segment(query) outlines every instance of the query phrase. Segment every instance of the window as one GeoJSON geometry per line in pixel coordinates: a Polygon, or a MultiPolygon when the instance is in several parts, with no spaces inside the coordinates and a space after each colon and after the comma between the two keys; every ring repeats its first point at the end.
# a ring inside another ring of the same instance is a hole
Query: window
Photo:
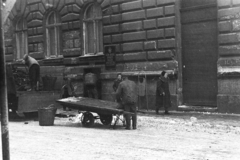
{"type": "Polygon", "coordinates": [[[16,59],[22,59],[24,55],[28,53],[28,43],[27,36],[28,38],[27,32],[27,28],[26,21],[22,20],[24,19],[19,19],[21,20],[17,21],[15,33],[16,33],[16,50],[17,54],[16,55],[16,59]]]}
{"type": "Polygon", "coordinates": [[[48,15],[46,19],[46,56],[49,57],[56,57],[60,55],[61,55],[60,46],[60,38],[59,40],[60,34],[60,28],[61,24],[59,18],[56,13],[55,11],[51,11],[48,15]]]}
{"type": "Polygon", "coordinates": [[[104,52],[103,51],[103,44],[102,25],[102,11],[100,5],[97,3],[93,3],[95,4],[90,4],[86,9],[84,13],[83,26],[84,45],[84,54],[86,55],[90,54],[91,55],[104,52]]]}

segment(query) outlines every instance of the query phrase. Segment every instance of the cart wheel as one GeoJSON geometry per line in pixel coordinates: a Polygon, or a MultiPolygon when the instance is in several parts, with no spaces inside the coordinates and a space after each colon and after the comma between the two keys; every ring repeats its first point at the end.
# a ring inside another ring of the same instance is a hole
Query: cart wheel
{"type": "Polygon", "coordinates": [[[84,112],[83,115],[82,121],[82,125],[85,127],[89,127],[93,125],[94,123],[94,117],[92,113],[88,112],[84,112]]]}
{"type": "Polygon", "coordinates": [[[103,125],[110,125],[112,121],[113,118],[111,114],[107,115],[109,114],[103,114],[98,116],[100,116],[100,121],[101,121],[103,125]]]}

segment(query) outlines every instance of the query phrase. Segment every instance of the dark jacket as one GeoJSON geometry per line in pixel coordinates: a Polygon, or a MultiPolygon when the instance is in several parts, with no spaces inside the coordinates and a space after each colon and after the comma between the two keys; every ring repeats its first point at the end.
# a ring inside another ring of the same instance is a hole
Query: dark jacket
{"type": "Polygon", "coordinates": [[[161,76],[158,80],[157,82],[156,95],[156,107],[158,108],[162,107],[167,108],[171,107],[170,91],[169,90],[169,80],[166,78],[161,76]],[[163,94],[164,93],[166,94],[163,94]]]}
{"type": "Polygon", "coordinates": [[[119,84],[123,81],[118,79],[118,77],[115,81],[114,79],[113,90],[116,92],[117,91],[119,84]]]}
{"type": "Polygon", "coordinates": [[[132,81],[127,79],[125,80],[120,83],[116,92],[116,97],[120,99],[122,99],[122,103],[123,105],[128,104],[136,104],[137,102],[137,85],[132,81]]]}

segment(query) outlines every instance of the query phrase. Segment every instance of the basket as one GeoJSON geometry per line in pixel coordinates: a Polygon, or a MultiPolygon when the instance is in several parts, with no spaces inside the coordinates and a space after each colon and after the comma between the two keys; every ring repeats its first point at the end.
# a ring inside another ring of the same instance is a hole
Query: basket
{"type": "Polygon", "coordinates": [[[55,114],[57,109],[58,108],[40,108],[42,109],[38,109],[38,113],[39,123],[40,126],[50,126],[54,125],[55,114]]]}

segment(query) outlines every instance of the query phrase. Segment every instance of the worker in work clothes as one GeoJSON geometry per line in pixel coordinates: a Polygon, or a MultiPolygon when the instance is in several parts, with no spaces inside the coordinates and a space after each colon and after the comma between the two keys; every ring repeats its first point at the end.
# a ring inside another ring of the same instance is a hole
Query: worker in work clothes
{"type": "Polygon", "coordinates": [[[116,92],[116,97],[122,100],[122,103],[124,110],[125,111],[134,113],[134,115],[125,114],[126,122],[126,129],[131,129],[131,118],[132,120],[132,128],[135,129],[137,128],[137,111],[136,107],[137,101],[137,86],[133,81],[129,80],[127,76],[126,76],[124,80],[120,83],[116,92]]]}
{"type": "Polygon", "coordinates": [[[38,90],[39,88],[40,72],[40,66],[38,62],[33,58],[27,54],[25,54],[23,58],[23,63],[28,67],[29,77],[31,89],[28,91],[35,90],[33,89],[38,90]]]}
{"type": "Polygon", "coordinates": [[[169,88],[169,84],[168,73],[164,71],[162,71],[161,75],[158,80],[157,82],[156,95],[156,114],[159,114],[159,108],[163,107],[165,111],[164,114],[169,114],[169,111],[168,110],[171,106],[170,93],[169,88]]]}

